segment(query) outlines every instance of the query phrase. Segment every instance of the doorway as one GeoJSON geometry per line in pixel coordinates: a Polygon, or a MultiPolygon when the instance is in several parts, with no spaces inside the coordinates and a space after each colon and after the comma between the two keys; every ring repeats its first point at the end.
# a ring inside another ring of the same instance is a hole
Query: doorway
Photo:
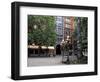
{"type": "Polygon", "coordinates": [[[62,45],[58,44],[56,46],[56,55],[61,55],[61,46],[62,45]]]}

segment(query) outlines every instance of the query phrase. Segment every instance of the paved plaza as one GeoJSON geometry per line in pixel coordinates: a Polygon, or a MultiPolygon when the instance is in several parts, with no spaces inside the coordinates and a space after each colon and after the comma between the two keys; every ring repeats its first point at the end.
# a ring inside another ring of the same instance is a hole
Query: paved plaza
{"type": "MultiPolygon", "coordinates": [[[[53,57],[32,57],[28,58],[27,62],[28,60],[27,65],[30,66],[43,66],[56,65],[64,65],[66,64],[62,63],[62,56],[57,56],[53,57]]],[[[69,56],[69,59],[70,61],[77,60],[76,56],[69,56]]],[[[67,59],[66,57],[65,59],[67,59]]]]}
{"type": "Polygon", "coordinates": [[[28,60],[28,66],[42,66],[55,65],[64,65],[62,62],[62,56],[58,56],[54,57],[34,57],[28,58],[27,62],[28,60]]]}

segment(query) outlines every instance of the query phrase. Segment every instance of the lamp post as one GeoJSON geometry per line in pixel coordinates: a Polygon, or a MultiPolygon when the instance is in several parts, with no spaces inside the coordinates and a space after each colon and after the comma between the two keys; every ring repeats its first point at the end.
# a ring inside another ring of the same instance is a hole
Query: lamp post
{"type": "Polygon", "coordinates": [[[63,49],[62,61],[64,63],[69,64],[69,55],[68,51],[70,50],[67,50],[68,46],[68,43],[69,39],[68,38],[64,41],[63,39],[62,44],[62,51],[63,49]]]}
{"type": "Polygon", "coordinates": [[[62,63],[64,63],[65,62],[64,58],[65,60],[64,56],[65,44],[64,40],[62,40],[61,43],[61,49],[62,53],[61,51],[62,55],[62,63]]]}

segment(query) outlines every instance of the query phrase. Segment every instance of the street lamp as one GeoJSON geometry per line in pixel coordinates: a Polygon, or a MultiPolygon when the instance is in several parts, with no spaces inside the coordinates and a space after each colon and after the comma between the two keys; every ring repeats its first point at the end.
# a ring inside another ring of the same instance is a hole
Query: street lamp
{"type": "Polygon", "coordinates": [[[67,60],[69,60],[69,56],[67,54],[66,48],[67,46],[66,45],[68,41],[66,40],[64,41],[63,39],[61,43],[62,43],[62,53],[63,51],[62,58],[62,63],[67,63],[67,60]]]}
{"type": "Polygon", "coordinates": [[[37,29],[37,25],[34,25],[34,29],[37,29]]]}
{"type": "Polygon", "coordinates": [[[61,45],[62,49],[61,47],[62,59],[62,64],[64,61],[64,51],[65,45],[64,38],[61,42],[61,45]]]}

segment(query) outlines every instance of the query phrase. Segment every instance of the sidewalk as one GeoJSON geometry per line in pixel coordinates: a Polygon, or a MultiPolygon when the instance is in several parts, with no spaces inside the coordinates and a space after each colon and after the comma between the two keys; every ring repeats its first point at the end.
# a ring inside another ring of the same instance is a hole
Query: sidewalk
{"type": "Polygon", "coordinates": [[[31,66],[42,66],[55,65],[64,65],[62,62],[62,56],[58,56],[54,57],[38,57],[28,58],[27,62],[28,60],[28,64],[26,65],[31,66]]]}

